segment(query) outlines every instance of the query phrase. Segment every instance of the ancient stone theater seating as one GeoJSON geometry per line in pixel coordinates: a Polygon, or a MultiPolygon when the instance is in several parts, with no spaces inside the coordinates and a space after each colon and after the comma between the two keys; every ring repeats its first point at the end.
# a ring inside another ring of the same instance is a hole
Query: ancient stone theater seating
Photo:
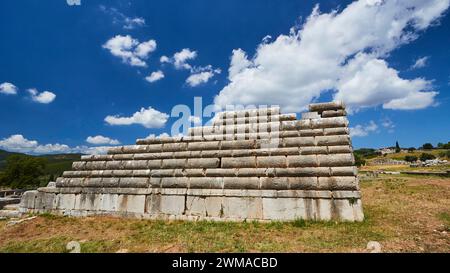
{"type": "Polygon", "coordinates": [[[310,105],[310,112],[306,113],[298,121],[295,114],[280,114],[279,108],[271,108],[218,113],[212,126],[191,128],[188,136],[177,138],[155,138],[138,140],[137,145],[110,148],[107,155],[82,156],[81,161],[73,163],[73,168],[47,187],[25,193],[21,203],[21,212],[46,212],[76,216],[100,215],[104,214],[148,218],[197,220],[201,219],[220,220],[293,220],[297,219],[361,221],[363,217],[359,186],[344,104],[337,102],[310,105]]]}

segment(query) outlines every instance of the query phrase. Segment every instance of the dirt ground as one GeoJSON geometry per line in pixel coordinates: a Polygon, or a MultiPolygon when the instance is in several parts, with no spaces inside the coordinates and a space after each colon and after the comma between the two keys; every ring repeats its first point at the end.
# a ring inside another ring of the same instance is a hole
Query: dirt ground
{"type": "Polygon", "coordinates": [[[109,217],[76,218],[42,215],[32,220],[15,225],[8,225],[6,220],[0,221],[0,252],[67,252],[66,246],[69,241],[80,241],[82,252],[267,252],[368,252],[366,246],[369,241],[378,241],[382,246],[383,252],[450,252],[450,178],[428,177],[397,175],[383,175],[377,178],[363,179],[361,183],[364,211],[366,218],[364,222],[358,223],[317,222],[299,220],[286,223],[279,222],[265,223],[249,222],[231,223],[167,221],[157,221],[113,218],[109,217]]]}

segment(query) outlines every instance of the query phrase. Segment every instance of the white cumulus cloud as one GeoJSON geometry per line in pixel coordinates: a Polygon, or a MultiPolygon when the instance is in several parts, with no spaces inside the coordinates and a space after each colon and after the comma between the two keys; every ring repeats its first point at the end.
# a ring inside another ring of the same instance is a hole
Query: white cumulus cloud
{"type": "Polygon", "coordinates": [[[0,141],[0,148],[8,151],[15,152],[36,154],[59,153],[63,153],[70,152],[70,147],[66,145],[62,144],[51,144],[39,145],[38,141],[26,139],[23,135],[17,134],[18,135],[13,135],[0,141]]]}
{"type": "Polygon", "coordinates": [[[141,108],[139,112],[134,113],[131,117],[122,117],[117,115],[113,116],[107,116],[104,121],[111,125],[126,125],[139,124],[147,128],[159,128],[163,127],[166,123],[169,117],[166,113],[159,112],[151,107],[146,108],[141,108]]]}
{"type": "Polygon", "coordinates": [[[155,51],[157,47],[157,44],[155,40],[151,40],[144,42],[140,43],[138,40],[133,38],[129,35],[124,36],[120,35],[117,35],[106,42],[103,46],[103,48],[108,49],[112,55],[121,58],[123,62],[127,64],[132,66],[143,67],[147,66],[146,60],[151,52],[155,51]]]}
{"type": "Polygon", "coordinates": [[[153,72],[149,76],[145,78],[148,82],[152,83],[162,79],[165,77],[164,73],[160,70],[153,72]]]}
{"type": "Polygon", "coordinates": [[[370,123],[369,124],[364,126],[362,125],[356,125],[355,127],[351,127],[350,130],[350,136],[353,137],[364,137],[369,135],[369,133],[377,131],[378,127],[378,126],[374,121],[370,121],[370,123]]]}
{"type": "Polygon", "coordinates": [[[254,56],[250,59],[243,50],[238,49],[233,51],[229,72],[229,84],[222,89],[215,99],[215,103],[223,107],[232,104],[257,105],[278,104],[286,111],[300,111],[305,109],[308,104],[318,98],[325,92],[332,91],[335,99],[343,99],[351,109],[356,109],[381,105],[385,108],[394,109],[420,109],[433,105],[437,92],[432,89],[431,81],[422,78],[410,79],[402,79],[396,70],[387,63],[386,58],[393,50],[416,39],[421,31],[436,23],[449,6],[449,0],[433,0],[429,1],[411,0],[359,0],[350,4],[341,11],[337,10],[327,13],[320,13],[318,5],[300,28],[292,28],[288,35],[280,35],[272,42],[265,41],[259,45],[254,56]]]}
{"type": "Polygon", "coordinates": [[[86,142],[87,142],[94,145],[108,145],[106,144],[113,145],[119,145],[120,143],[121,142],[116,139],[112,139],[108,137],[100,136],[102,135],[99,135],[95,136],[91,136],[87,137],[86,142]]]}
{"type": "Polygon", "coordinates": [[[3,82],[5,83],[0,84],[0,94],[13,95],[17,94],[18,89],[14,84],[7,82],[3,82]]]}
{"type": "Polygon", "coordinates": [[[30,95],[32,100],[35,102],[43,104],[48,104],[54,101],[56,97],[56,96],[53,92],[47,91],[46,91],[39,93],[37,89],[33,88],[27,90],[30,95]]]}
{"type": "Polygon", "coordinates": [[[214,75],[214,73],[210,71],[205,71],[203,72],[195,73],[190,75],[186,80],[186,83],[192,87],[198,86],[199,85],[203,83],[207,83],[211,77],[212,78],[214,75]]]}

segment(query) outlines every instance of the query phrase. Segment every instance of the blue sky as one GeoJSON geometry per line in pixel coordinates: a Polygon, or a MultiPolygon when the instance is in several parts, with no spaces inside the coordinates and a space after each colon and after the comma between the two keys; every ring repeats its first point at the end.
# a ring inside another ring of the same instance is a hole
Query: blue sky
{"type": "Polygon", "coordinates": [[[419,1],[285,1],[261,0],[239,1],[121,1],[81,0],[81,5],[68,5],[67,0],[2,0],[0,4],[0,106],[0,149],[30,153],[95,152],[108,145],[133,144],[137,138],[171,132],[171,126],[178,119],[170,116],[173,106],[184,103],[193,109],[194,97],[202,97],[204,105],[215,103],[222,106],[229,104],[278,104],[286,112],[302,112],[309,102],[327,101],[333,98],[344,100],[350,108],[354,147],[378,147],[394,145],[397,139],[403,147],[418,146],[426,142],[448,142],[450,138],[450,19],[448,12],[449,0],[419,1]]]}

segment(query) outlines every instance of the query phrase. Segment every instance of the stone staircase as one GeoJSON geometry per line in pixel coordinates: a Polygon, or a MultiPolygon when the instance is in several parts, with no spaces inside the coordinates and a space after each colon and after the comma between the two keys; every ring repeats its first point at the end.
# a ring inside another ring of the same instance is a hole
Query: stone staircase
{"type": "Polygon", "coordinates": [[[166,219],[198,220],[202,219],[236,221],[247,220],[294,220],[299,218],[319,220],[361,221],[363,217],[359,186],[344,104],[337,102],[310,105],[310,112],[303,113],[301,120],[294,114],[281,114],[279,108],[268,108],[218,113],[212,126],[190,128],[188,136],[141,139],[134,145],[110,148],[107,155],[82,156],[80,161],[73,163],[72,170],[65,172],[52,186],[25,193],[20,206],[21,212],[46,212],[77,216],[100,215],[104,214],[131,217],[166,219]]]}

